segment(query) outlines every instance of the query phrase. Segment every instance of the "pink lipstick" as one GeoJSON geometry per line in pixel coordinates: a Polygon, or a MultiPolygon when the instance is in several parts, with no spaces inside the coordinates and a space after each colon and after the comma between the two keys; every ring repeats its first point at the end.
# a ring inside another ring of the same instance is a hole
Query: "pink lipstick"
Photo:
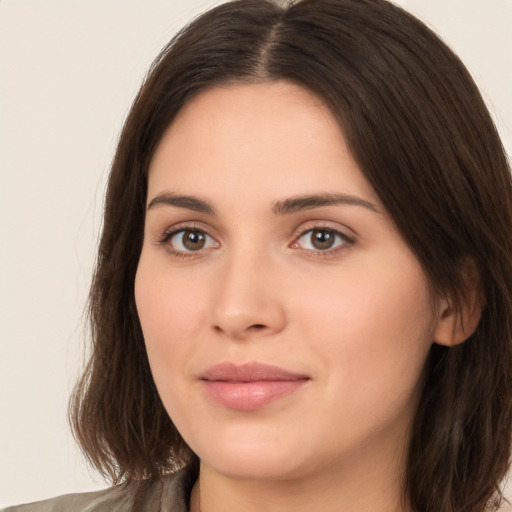
{"type": "Polygon", "coordinates": [[[249,363],[241,365],[230,363],[221,363],[210,368],[200,375],[200,379],[203,383],[209,396],[218,404],[229,409],[248,411],[259,409],[281,398],[296,392],[311,379],[306,375],[293,373],[275,366],[258,363],[249,363]]]}

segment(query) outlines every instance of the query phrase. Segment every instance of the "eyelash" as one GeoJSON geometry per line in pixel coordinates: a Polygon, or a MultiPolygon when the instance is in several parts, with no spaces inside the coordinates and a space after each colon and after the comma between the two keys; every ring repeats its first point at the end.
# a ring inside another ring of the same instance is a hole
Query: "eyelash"
{"type": "Polygon", "coordinates": [[[171,230],[165,232],[161,238],[157,241],[158,245],[165,246],[170,252],[173,256],[181,258],[188,258],[197,256],[201,251],[191,251],[187,252],[174,249],[172,245],[169,243],[171,239],[179,233],[183,233],[188,231],[193,232],[201,233],[214,240],[205,230],[193,224],[191,225],[181,225],[173,227],[171,230]]]}
{"type": "Polygon", "coordinates": [[[291,245],[293,246],[297,244],[300,239],[306,235],[315,231],[320,232],[325,232],[335,236],[335,238],[341,239],[342,243],[336,247],[324,250],[305,249],[314,257],[321,257],[328,258],[329,256],[333,256],[346,249],[355,243],[354,238],[350,237],[344,233],[330,226],[324,225],[315,225],[302,230],[296,235],[291,245]]]}
{"type": "MultiPolygon", "coordinates": [[[[302,230],[294,236],[294,240],[289,246],[297,246],[299,240],[306,235],[315,231],[329,233],[342,240],[343,243],[331,249],[322,250],[306,249],[313,257],[328,257],[334,255],[350,246],[354,244],[355,240],[338,230],[330,226],[322,225],[315,225],[302,230]]],[[[204,250],[192,251],[183,251],[175,249],[169,242],[175,235],[188,231],[200,233],[213,240],[216,240],[203,229],[195,225],[180,225],[164,233],[162,237],[157,241],[158,245],[166,246],[172,255],[176,257],[183,258],[197,257],[204,250]]]]}

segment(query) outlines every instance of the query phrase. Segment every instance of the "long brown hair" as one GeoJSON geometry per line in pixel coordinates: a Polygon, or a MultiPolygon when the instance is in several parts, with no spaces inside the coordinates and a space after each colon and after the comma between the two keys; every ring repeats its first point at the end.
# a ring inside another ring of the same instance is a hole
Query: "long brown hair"
{"type": "Polygon", "coordinates": [[[385,0],[303,0],[284,8],[266,0],[240,0],[221,5],[195,20],[172,40],[155,61],[133,105],[122,132],[109,179],[104,216],[104,225],[89,303],[92,332],[92,356],[72,399],[70,412],[75,435],[92,464],[115,482],[158,476],[172,471],[194,458],[165,411],[153,383],[134,300],[134,280],[142,245],[148,165],[160,138],[185,103],[205,89],[223,83],[249,83],[286,79],[309,89],[325,101],[339,121],[355,159],[420,262],[435,292],[450,296],[457,307],[464,299],[463,261],[471,261],[479,274],[486,303],[478,329],[465,343],[452,348],[433,345],[427,364],[423,393],[414,424],[407,465],[405,495],[417,512],[482,512],[488,504],[499,505],[499,484],[509,465],[512,418],[512,190],[509,165],[499,137],[474,82],[460,60],[422,22],[385,0]]]}

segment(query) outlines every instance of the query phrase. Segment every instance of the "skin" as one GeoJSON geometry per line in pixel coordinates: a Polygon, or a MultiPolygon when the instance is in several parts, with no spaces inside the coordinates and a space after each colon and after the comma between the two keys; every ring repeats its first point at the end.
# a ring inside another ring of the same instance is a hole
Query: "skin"
{"type": "Polygon", "coordinates": [[[442,337],[454,331],[447,308],[434,309],[430,288],[421,267],[347,149],[341,129],[322,102],[306,90],[286,82],[223,86],[203,92],[183,109],[162,138],[150,166],[144,242],[136,279],[136,301],[153,376],[165,407],[184,439],[201,459],[200,477],[192,496],[191,509],[204,512],[237,511],[379,511],[408,510],[407,502],[401,502],[404,461],[411,422],[417,407],[424,365],[433,340],[450,342],[442,337]],[[261,362],[308,376],[308,382],[297,391],[254,411],[237,411],[220,406],[206,393],[199,377],[209,366],[226,361],[238,363],[261,362]],[[347,202],[276,212],[276,204],[302,195],[341,194],[352,198],[347,202]],[[170,195],[192,196],[208,203],[213,211],[199,211],[190,203],[171,204],[170,195]],[[204,247],[182,245],[182,229],[198,230],[205,235],[204,247]],[[331,249],[319,249],[311,235],[314,229],[335,238],[331,249]]]}

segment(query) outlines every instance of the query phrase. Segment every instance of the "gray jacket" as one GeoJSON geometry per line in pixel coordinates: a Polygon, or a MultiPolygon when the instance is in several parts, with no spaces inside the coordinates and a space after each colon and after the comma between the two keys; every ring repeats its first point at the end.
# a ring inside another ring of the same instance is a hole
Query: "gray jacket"
{"type": "Polygon", "coordinates": [[[29,504],[13,506],[2,510],[1,512],[188,512],[190,494],[195,478],[187,468],[173,474],[156,479],[134,482],[123,484],[100,491],[65,495],[50,499],[29,504]]]}

